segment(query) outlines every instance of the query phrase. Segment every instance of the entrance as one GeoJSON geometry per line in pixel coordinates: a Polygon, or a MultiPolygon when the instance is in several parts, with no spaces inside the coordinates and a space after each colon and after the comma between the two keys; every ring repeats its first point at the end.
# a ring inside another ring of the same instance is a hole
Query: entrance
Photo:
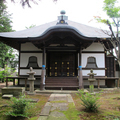
{"type": "Polygon", "coordinates": [[[49,65],[48,71],[49,69],[48,73],[49,71],[48,75],[52,77],[61,77],[59,76],[64,77],[71,77],[75,76],[75,73],[76,69],[75,71],[76,65],[75,66],[76,60],[76,54],[74,53],[68,53],[70,52],[66,53],[62,52],[63,53],[56,52],[58,53],[50,53],[49,56],[49,62],[48,67],[49,65]]]}

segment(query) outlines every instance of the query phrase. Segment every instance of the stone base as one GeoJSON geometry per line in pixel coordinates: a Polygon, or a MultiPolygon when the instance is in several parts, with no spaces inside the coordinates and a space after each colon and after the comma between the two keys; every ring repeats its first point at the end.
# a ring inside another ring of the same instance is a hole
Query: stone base
{"type": "Polygon", "coordinates": [[[33,92],[28,91],[27,94],[30,95],[35,95],[37,93],[35,91],[33,92]]]}

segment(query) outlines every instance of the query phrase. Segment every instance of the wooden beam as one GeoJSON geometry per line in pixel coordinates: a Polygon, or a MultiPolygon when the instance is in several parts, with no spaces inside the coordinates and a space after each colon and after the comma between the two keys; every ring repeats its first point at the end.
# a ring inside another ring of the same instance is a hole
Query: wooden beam
{"type": "Polygon", "coordinates": [[[79,47],[69,46],[63,47],[58,47],[60,46],[56,47],[49,46],[51,47],[46,47],[46,50],[79,50],[79,47]]]}

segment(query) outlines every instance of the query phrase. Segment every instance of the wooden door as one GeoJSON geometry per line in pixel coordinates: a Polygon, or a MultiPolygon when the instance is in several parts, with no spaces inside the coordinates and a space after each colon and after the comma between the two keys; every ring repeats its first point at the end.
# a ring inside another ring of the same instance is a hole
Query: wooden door
{"type": "Polygon", "coordinates": [[[106,72],[106,76],[109,77],[114,77],[115,76],[114,69],[114,57],[106,57],[106,68],[107,68],[106,72]]]}
{"type": "Polygon", "coordinates": [[[75,53],[50,53],[49,62],[50,63],[49,66],[49,76],[55,76],[59,77],[60,76],[64,77],[68,76],[72,77],[70,76],[75,76],[75,53]]]}

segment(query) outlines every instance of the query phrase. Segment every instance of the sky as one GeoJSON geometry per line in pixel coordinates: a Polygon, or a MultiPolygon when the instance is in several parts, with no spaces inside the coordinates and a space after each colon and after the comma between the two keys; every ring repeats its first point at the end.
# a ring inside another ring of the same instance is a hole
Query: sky
{"type": "Polygon", "coordinates": [[[103,24],[97,23],[95,19],[94,21],[94,16],[99,16],[103,18],[108,18],[108,17],[102,8],[103,6],[103,0],[58,0],[57,2],[53,2],[53,0],[36,0],[38,3],[38,5],[31,3],[32,8],[28,8],[26,5],[24,9],[19,2],[21,0],[18,0],[18,2],[14,3],[10,2],[12,1],[10,0],[7,1],[8,11],[10,13],[12,13],[12,19],[13,23],[12,25],[14,30],[18,31],[23,30],[32,25],[32,24],[37,26],[43,24],[54,21],[58,19],[57,17],[60,16],[60,12],[61,10],[65,10],[66,12],[66,16],[68,16],[68,20],[69,20],[87,25],[100,28],[103,29],[103,28],[105,29],[109,28],[103,24]]]}

